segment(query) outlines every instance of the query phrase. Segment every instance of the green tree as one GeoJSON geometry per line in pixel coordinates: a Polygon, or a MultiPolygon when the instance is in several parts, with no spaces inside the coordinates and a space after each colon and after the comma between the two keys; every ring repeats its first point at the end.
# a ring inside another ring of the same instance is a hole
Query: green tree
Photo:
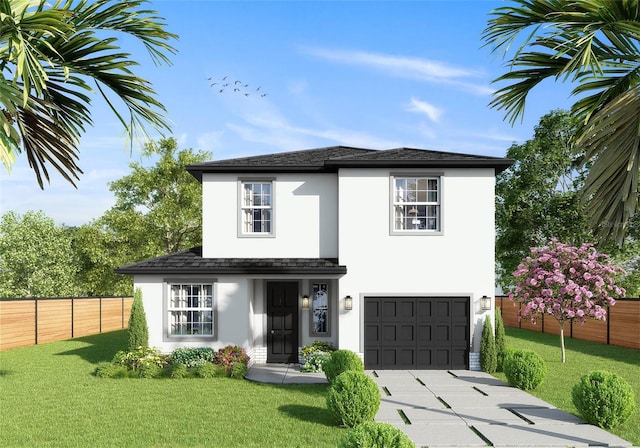
{"type": "Polygon", "coordinates": [[[140,288],[136,288],[133,301],[128,324],[128,348],[130,352],[141,347],[148,347],[148,327],[142,299],[142,292],[140,288]]]}
{"type": "Polygon", "coordinates": [[[482,372],[491,373],[495,373],[497,366],[497,361],[495,339],[494,332],[490,317],[486,316],[484,320],[481,342],[480,353],[480,364],[482,372]]]}
{"type": "Polygon", "coordinates": [[[514,144],[507,150],[507,157],[516,160],[512,166],[496,177],[496,252],[498,283],[504,288],[511,288],[516,283],[512,273],[532,247],[542,245],[554,237],[576,244],[593,239],[585,214],[585,205],[580,203],[579,192],[587,172],[587,167],[580,167],[578,161],[582,155],[572,142],[576,127],[576,122],[567,111],[556,110],[543,116],[536,127],[533,138],[520,145],[514,144]]]}
{"type": "Polygon", "coordinates": [[[637,0],[512,0],[513,5],[493,10],[482,38],[493,52],[502,51],[510,59],[509,70],[494,81],[507,82],[506,86],[498,89],[490,105],[505,112],[505,117],[513,123],[524,114],[526,99],[531,90],[546,79],[570,81],[575,85],[570,94],[577,98],[571,109],[580,123],[576,143],[585,153],[584,160],[592,162],[583,190],[583,198],[590,203],[588,210],[591,226],[602,241],[612,237],[621,246],[638,203],[638,176],[640,169],[640,136],[638,129],[640,122],[640,52],[638,48],[640,33],[640,8],[637,0]]]}
{"type": "Polygon", "coordinates": [[[502,312],[501,308],[495,307],[495,344],[497,364],[496,370],[502,371],[503,367],[503,363],[506,350],[506,339],[504,323],[502,316],[502,312]]]}
{"type": "Polygon", "coordinates": [[[121,41],[132,38],[143,44],[156,64],[169,63],[168,55],[176,52],[168,42],[176,36],[166,31],[164,21],[155,11],[144,9],[145,0],[116,1],[112,0],[59,0],[51,2],[44,0],[0,0],[0,159],[9,170],[19,153],[24,151],[41,187],[45,178],[49,180],[47,164],[51,164],[62,176],[74,185],[82,170],[77,166],[79,138],[87,126],[93,125],[90,109],[92,83],[111,108],[132,140],[139,136],[147,140],[147,127],[161,132],[170,129],[164,117],[165,109],[148,81],[136,75],[134,70],[139,64],[120,48],[121,41]],[[118,111],[118,100],[125,106],[126,114],[118,111]]]}
{"type": "Polygon", "coordinates": [[[146,146],[143,155],[147,162],[155,160],[155,164],[147,167],[141,163],[130,163],[131,173],[112,183],[110,187],[116,198],[116,204],[101,217],[95,221],[79,228],[76,237],[76,252],[81,268],[80,277],[87,290],[96,295],[127,294],[133,293],[131,277],[115,274],[112,270],[123,265],[197,246],[202,245],[202,191],[201,184],[186,171],[185,167],[190,164],[203,162],[211,158],[210,153],[186,149],[178,150],[176,139],[168,138],[146,146]]]}
{"type": "Polygon", "coordinates": [[[80,291],[76,284],[76,276],[77,267],[74,262],[71,245],[71,237],[65,228],[56,226],[55,222],[42,213],[28,212],[22,216],[14,212],[7,212],[0,222],[0,297],[43,297],[76,296],[80,291]]]}

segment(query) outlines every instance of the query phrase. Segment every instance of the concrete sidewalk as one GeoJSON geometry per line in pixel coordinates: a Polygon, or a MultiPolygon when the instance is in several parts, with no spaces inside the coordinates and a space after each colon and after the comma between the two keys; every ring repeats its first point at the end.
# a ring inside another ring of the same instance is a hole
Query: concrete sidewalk
{"type": "MultiPolygon", "coordinates": [[[[394,370],[390,371],[366,371],[380,387],[382,399],[376,421],[391,423],[401,429],[420,447],[436,448],[443,447],[535,447],[556,448],[596,446],[601,447],[632,447],[630,443],[557,408],[547,403],[482,372],[466,371],[428,371],[394,370]]],[[[326,383],[325,375],[301,373],[297,364],[265,364],[251,366],[246,378],[253,381],[279,384],[326,383]]]]}

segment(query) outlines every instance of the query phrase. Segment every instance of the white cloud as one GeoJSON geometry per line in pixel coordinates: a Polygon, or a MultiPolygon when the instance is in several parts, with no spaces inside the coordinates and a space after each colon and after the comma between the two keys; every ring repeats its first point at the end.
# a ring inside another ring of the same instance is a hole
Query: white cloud
{"type": "Polygon", "coordinates": [[[426,115],[432,122],[438,123],[444,111],[425,101],[423,101],[413,97],[410,102],[406,107],[407,111],[419,113],[426,115]]]}
{"type": "Polygon", "coordinates": [[[326,60],[338,63],[367,67],[382,71],[396,77],[414,79],[425,82],[451,85],[478,95],[489,95],[495,91],[486,84],[470,82],[466,79],[480,77],[482,73],[462,67],[455,66],[442,61],[388,54],[312,47],[300,47],[304,53],[326,60]]]}

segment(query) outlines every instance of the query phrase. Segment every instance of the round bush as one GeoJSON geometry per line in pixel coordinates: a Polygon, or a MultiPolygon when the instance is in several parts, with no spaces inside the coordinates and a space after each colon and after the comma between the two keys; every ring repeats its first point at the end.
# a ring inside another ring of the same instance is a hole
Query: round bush
{"type": "Polygon", "coordinates": [[[604,428],[612,428],[626,421],[633,412],[635,407],[634,393],[630,385],[622,378],[612,372],[604,371],[592,371],[582,377],[580,381],[572,389],[572,396],[573,402],[584,420],[604,428]]]}
{"type": "Polygon", "coordinates": [[[185,364],[177,363],[171,366],[170,375],[171,378],[175,379],[179,379],[184,378],[188,376],[188,370],[185,364]]]}
{"type": "Polygon", "coordinates": [[[329,388],[326,400],[328,409],[340,425],[348,427],[353,427],[367,421],[372,421],[379,409],[381,397],[377,384],[369,377],[362,372],[356,371],[346,371],[337,376],[329,388]]]}
{"type": "Polygon", "coordinates": [[[364,372],[364,367],[363,362],[357,354],[349,350],[337,350],[331,353],[330,359],[323,363],[322,368],[329,383],[331,383],[342,373],[348,371],[355,371],[364,372]]]}
{"type": "Polygon", "coordinates": [[[509,350],[505,356],[503,369],[509,384],[523,390],[531,390],[536,388],[544,379],[546,375],[546,365],[543,359],[536,352],[529,350],[509,350]]]}
{"type": "Polygon", "coordinates": [[[390,448],[413,448],[416,446],[403,431],[388,423],[376,422],[365,422],[350,430],[339,442],[339,448],[377,448],[381,447],[390,448]]]}

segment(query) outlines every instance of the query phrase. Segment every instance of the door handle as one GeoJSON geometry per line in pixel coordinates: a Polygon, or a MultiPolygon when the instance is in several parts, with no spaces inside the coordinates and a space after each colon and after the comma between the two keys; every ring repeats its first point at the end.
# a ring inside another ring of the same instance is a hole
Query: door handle
{"type": "Polygon", "coordinates": [[[270,333],[273,334],[276,332],[273,330],[271,330],[270,333]]]}

